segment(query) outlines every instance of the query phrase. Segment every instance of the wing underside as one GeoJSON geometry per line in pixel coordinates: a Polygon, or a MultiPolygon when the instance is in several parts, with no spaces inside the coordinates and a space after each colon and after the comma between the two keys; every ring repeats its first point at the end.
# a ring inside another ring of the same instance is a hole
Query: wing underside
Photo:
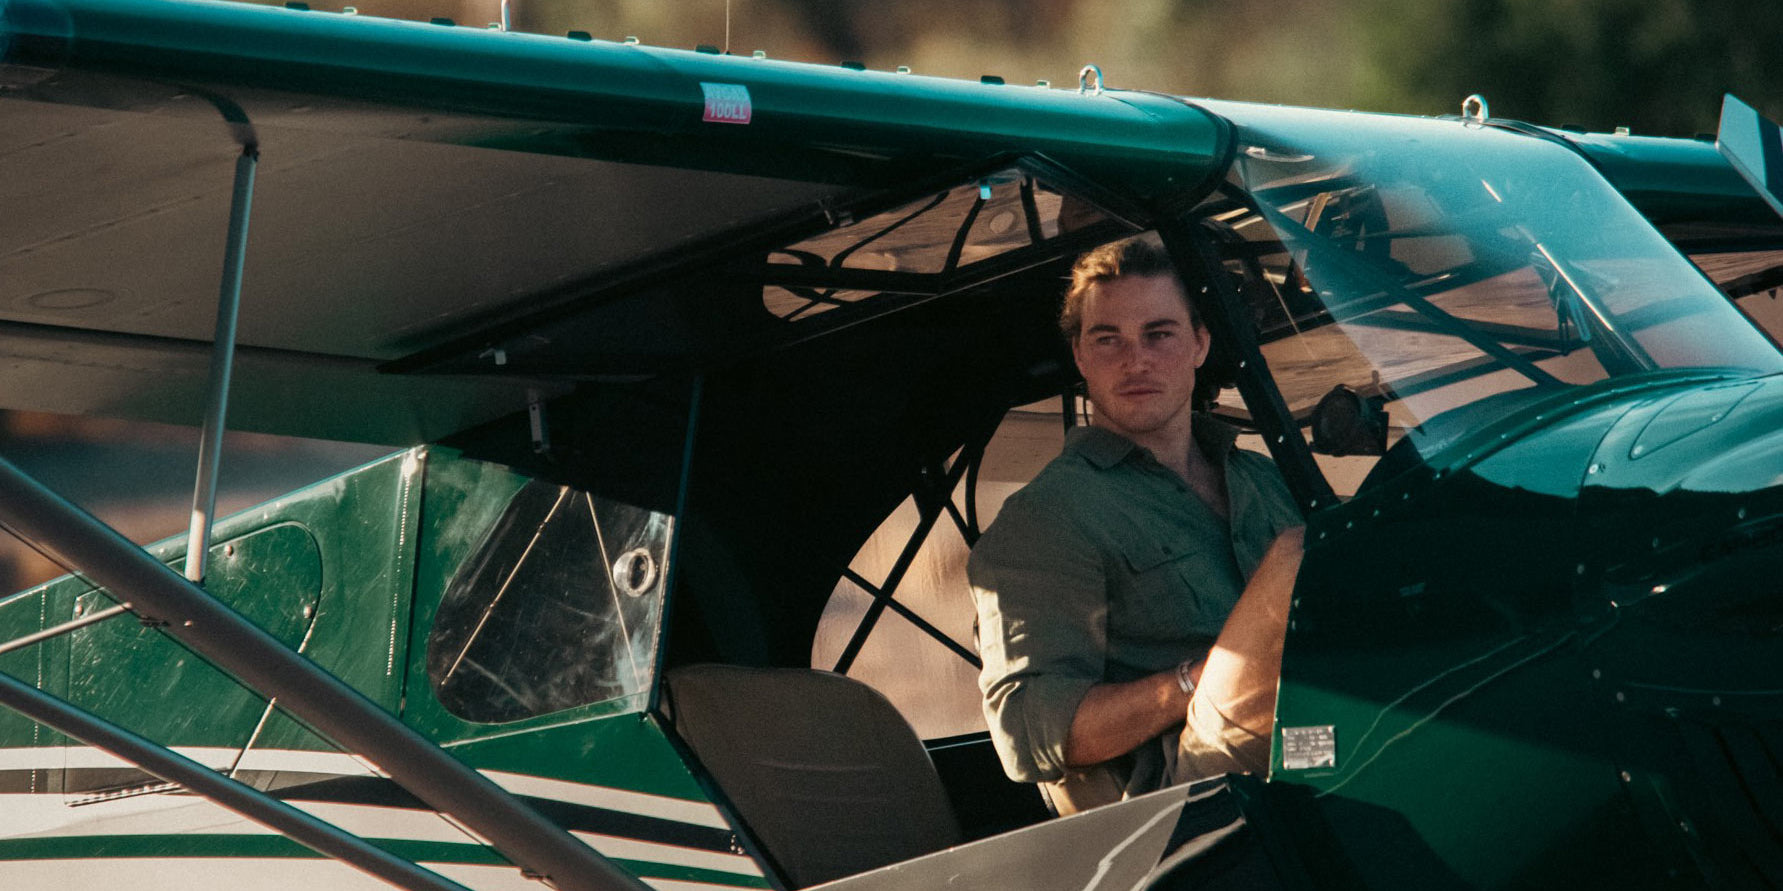
{"type": "MultiPolygon", "coordinates": [[[[245,264],[232,427],[396,444],[435,439],[511,412],[590,375],[647,374],[700,363],[739,321],[737,314],[661,285],[693,266],[759,262],[762,233],[818,232],[947,178],[1017,158],[1042,158],[1135,194],[1167,181],[1190,187],[1212,166],[1219,129],[1210,117],[1176,101],[976,84],[323,13],[208,2],[24,2],[0,12],[0,353],[5,407],[196,424],[202,413],[236,157],[250,144],[259,152],[245,264]],[[593,328],[625,335],[592,347],[586,368],[561,359],[543,376],[509,366],[488,346],[527,331],[532,319],[591,313],[630,300],[634,304],[593,328]]],[[[710,275],[682,288],[718,293],[710,275]]]]}

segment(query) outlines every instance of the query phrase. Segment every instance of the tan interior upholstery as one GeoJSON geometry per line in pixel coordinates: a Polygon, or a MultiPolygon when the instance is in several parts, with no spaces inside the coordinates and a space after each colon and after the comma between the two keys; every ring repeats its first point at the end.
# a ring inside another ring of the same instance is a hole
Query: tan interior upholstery
{"type": "Polygon", "coordinates": [[[961,831],[933,765],[918,738],[894,707],[878,692],[845,676],[815,670],[747,668],[721,665],[694,665],[671,670],[667,676],[674,727],[733,803],[746,824],[794,887],[804,887],[929,853],[961,842],[961,831]]]}

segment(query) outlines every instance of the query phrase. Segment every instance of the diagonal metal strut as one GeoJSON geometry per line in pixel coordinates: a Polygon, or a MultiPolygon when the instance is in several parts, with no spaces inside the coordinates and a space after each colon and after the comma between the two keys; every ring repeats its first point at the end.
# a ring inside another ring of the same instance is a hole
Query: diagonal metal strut
{"type": "Polygon", "coordinates": [[[228,233],[213,343],[209,395],[202,429],[187,552],[186,578],[200,584],[205,574],[214,515],[219,464],[235,346],[249,219],[258,155],[257,143],[247,142],[237,160],[228,233]]]}
{"type": "Polygon", "coordinates": [[[68,633],[130,611],[130,603],[122,603],[64,623],[10,640],[0,644],[0,654],[15,651],[68,633]]]}
{"type": "Polygon", "coordinates": [[[0,706],[7,706],[36,721],[124,759],[163,780],[185,788],[314,850],[408,891],[468,891],[462,885],[383,850],[358,837],[275,798],[91,714],[0,671],[0,706]]]}

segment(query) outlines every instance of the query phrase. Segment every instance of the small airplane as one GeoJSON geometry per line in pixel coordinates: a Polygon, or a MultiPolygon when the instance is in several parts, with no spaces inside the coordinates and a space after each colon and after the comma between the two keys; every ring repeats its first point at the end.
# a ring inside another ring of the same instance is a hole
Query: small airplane
{"type": "Polygon", "coordinates": [[[142,549],[0,460],[0,523],[72,571],[0,602],[0,882],[9,887],[504,889],[1414,887],[1762,888],[1783,884],[1783,373],[1778,128],[1730,96],[1718,143],[1558,130],[1493,118],[1479,96],[1441,119],[1288,108],[1108,89],[1092,65],[1072,89],[963,81],[342,13],[191,0],[8,0],[0,9],[0,406],[203,425],[191,534],[142,549]],[[929,540],[974,541],[1031,430],[1060,431],[1083,411],[1055,321],[1063,274],[1084,249],[1151,230],[1191,280],[1218,343],[1203,400],[1279,464],[1308,521],[1267,776],[1223,776],[1054,819],[1034,788],[1005,780],[983,729],[917,733],[924,702],[977,694],[964,584],[918,580],[929,540]],[[223,428],[389,444],[396,454],[235,516],[212,519],[223,428]],[[900,509],[907,515],[877,577],[856,568],[863,545],[900,509]],[[964,693],[934,685],[913,639],[949,661],[964,693]],[[845,586],[860,608],[830,609],[845,586]]]}

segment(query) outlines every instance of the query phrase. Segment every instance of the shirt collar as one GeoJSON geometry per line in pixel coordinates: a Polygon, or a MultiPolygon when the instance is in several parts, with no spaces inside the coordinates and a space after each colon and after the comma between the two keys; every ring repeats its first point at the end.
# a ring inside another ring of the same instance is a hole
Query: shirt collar
{"type": "Polygon", "coordinates": [[[1140,446],[1125,437],[1100,427],[1086,425],[1075,427],[1067,432],[1064,448],[1064,453],[1080,455],[1100,470],[1109,469],[1139,450],[1140,446]]]}
{"type": "MultiPolygon", "coordinates": [[[[1142,450],[1137,444],[1125,437],[1101,427],[1086,425],[1075,427],[1067,433],[1063,452],[1080,455],[1099,469],[1106,470],[1142,450]]],[[[1196,441],[1217,464],[1223,466],[1227,455],[1235,445],[1239,429],[1207,413],[1196,413],[1194,417],[1192,432],[1196,441]]]]}

